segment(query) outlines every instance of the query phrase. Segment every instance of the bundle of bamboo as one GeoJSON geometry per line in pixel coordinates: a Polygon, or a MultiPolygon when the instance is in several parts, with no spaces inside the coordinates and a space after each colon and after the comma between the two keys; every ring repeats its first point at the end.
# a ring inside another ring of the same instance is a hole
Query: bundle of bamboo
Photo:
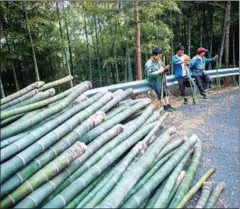
{"type": "Polygon", "coordinates": [[[194,135],[188,139],[176,138],[172,139],[171,135],[177,131],[174,127],[164,129],[163,125],[168,116],[168,113],[162,114],[162,108],[156,111],[149,98],[134,99],[126,99],[133,94],[133,89],[121,90],[110,93],[106,89],[88,98],[85,92],[91,88],[91,83],[87,81],[56,95],[53,87],[72,80],[72,75],[67,77],[45,84],[41,82],[36,82],[17,92],[1,100],[1,163],[1,184],[0,188],[1,200],[0,204],[1,208],[117,208],[177,208],[182,208],[198,190],[202,187],[202,194],[196,206],[197,208],[210,207],[214,206],[225,186],[222,182],[216,186],[211,195],[210,183],[205,181],[212,175],[215,169],[211,169],[191,188],[192,183],[199,165],[202,151],[201,141],[194,135]]]}

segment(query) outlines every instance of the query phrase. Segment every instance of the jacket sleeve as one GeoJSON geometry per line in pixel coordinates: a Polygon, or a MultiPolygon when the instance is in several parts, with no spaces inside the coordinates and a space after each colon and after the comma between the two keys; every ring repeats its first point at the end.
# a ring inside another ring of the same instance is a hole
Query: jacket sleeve
{"type": "Polygon", "coordinates": [[[196,63],[197,59],[195,58],[193,58],[189,61],[188,66],[191,70],[192,69],[196,63]]]}
{"type": "Polygon", "coordinates": [[[147,62],[145,65],[145,71],[147,75],[148,78],[155,78],[159,75],[155,73],[155,69],[153,69],[153,65],[152,67],[151,63],[147,62]]]}
{"type": "Polygon", "coordinates": [[[208,63],[214,63],[216,60],[213,58],[204,58],[205,62],[208,63]]]}
{"type": "Polygon", "coordinates": [[[172,59],[172,63],[175,64],[182,64],[183,62],[175,56],[173,56],[172,59]]]}

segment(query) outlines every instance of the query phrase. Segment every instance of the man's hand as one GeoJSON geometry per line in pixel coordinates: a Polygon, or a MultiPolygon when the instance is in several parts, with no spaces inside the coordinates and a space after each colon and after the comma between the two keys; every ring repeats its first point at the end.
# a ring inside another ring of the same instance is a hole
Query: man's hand
{"type": "Polygon", "coordinates": [[[164,67],[164,72],[167,72],[170,66],[168,65],[164,67]]]}
{"type": "Polygon", "coordinates": [[[215,55],[214,59],[217,60],[219,56],[217,55],[215,55]]]}

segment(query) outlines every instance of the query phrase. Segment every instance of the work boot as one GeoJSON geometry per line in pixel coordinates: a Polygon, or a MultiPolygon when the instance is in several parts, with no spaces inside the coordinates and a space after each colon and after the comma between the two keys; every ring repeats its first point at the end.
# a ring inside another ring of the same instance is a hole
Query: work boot
{"type": "Polygon", "coordinates": [[[170,106],[167,105],[165,105],[163,106],[165,111],[172,112],[174,110],[168,107],[170,106]]]}
{"type": "Polygon", "coordinates": [[[203,97],[203,99],[207,99],[207,96],[206,95],[202,95],[203,97]]]}
{"type": "Polygon", "coordinates": [[[177,109],[173,107],[169,104],[168,103],[168,108],[172,110],[173,111],[177,109]]]}
{"type": "Polygon", "coordinates": [[[186,98],[184,98],[184,103],[183,104],[187,105],[188,103],[188,99],[186,98]]]}

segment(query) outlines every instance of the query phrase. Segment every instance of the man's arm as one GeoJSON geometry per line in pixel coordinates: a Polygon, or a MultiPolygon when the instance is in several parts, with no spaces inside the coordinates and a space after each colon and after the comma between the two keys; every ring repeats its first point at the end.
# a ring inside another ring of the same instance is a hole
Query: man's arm
{"type": "Polygon", "coordinates": [[[196,63],[197,59],[195,58],[193,58],[189,61],[188,66],[190,68],[194,67],[194,66],[196,63]]]}
{"type": "Polygon", "coordinates": [[[173,56],[172,59],[172,63],[175,64],[182,64],[183,63],[180,59],[175,56],[173,56]]]}
{"type": "Polygon", "coordinates": [[[212,63],[216,62],[217,58],[218,60],[218,55],[214,56],[216,57],[210,58],[204,58],[206,63],[212,63]]]}

